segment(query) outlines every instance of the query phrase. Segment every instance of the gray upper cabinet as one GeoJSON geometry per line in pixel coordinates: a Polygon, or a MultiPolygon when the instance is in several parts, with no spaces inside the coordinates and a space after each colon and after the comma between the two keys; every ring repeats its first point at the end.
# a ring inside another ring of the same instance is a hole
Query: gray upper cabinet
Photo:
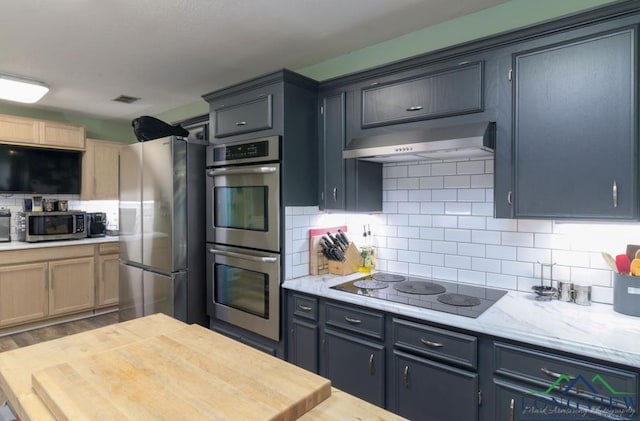
{"type": "Polygon", "coordinates": [[[637,216],[637,135],[636,30],[634,26],[623,29],[597,34],[514,54],[513,58],[514,136],[514,169],[515,173],[514,216],[518,218],[632,219],[637,216]]]}
{"type": "Polygon", "coordinates": [[[446,117],[456,115],[483,111],[483,62],[462,63],[454,67],[434,72],[372,85],[362,89],[362,128],[366,128],[412,121],[446,117]]]}
{"type": "Polygon", "coordinates": [[[342,156],[345,144],[346,128],[346,106],[347,96],[345,91],[320,93],[319,139],[320,148],[319,181],[319,207],[323,210],[342,210],[368,212],[382,210],[382,164],[351,159],[344,160],[342,156]]]}
{"type": "Polygon", "coordinates": [[[213,114],[215,117],[215,138],[221,138],[233,135],[269,129],[273,127],[273,95],[269,93],[264,93],[260,91],[254,93],[256,98],[250,98],[247,102],[243,102],[236,104],[225,104],[213,110],[213,114]]]}

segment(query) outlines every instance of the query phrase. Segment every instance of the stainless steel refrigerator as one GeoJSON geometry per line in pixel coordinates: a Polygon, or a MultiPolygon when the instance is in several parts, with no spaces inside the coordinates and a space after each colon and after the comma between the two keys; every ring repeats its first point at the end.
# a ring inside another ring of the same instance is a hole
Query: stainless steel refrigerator
{"type": "Polygon", "coordinates": [[[119,319],[123,321],[159,312],[167,314],[185,322],[206,325],[205,233],[205,189],[204,185],[205,163],[205,144],[179,137],[166,137],[160,139],[129,145],[123,148],[120,157],[120,197],[119,208],[120,244],[119,296],[120,300],[119,319]]]}

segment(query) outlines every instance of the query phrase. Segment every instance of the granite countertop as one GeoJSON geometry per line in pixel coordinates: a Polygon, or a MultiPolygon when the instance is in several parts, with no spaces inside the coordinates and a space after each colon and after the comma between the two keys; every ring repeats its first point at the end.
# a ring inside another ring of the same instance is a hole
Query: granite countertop
{"type": "Polygon", "coordinates": [[[106,236],[104,237],[95,237],[91,238],[75,239],[56,241],[48,241],[29,243],[28,242],[16,241],[6,242],[0,243],[0,251],[20,250],[24,250],[40,248],[82,245],[105,243],[114,242],[119,242],[119,236],[106,236]]]}
{"type": "Polygon", "coordinates": [[[640,318],[617,313],[611,305],[593,303],[590,307],[555,300],[547,302],[535,301],[534,294],[514,291],[510,291],[476,319],[353,294],[331,289],[329,287],[358,278],[363,274],[356,273],[348,276],[330,275],[309,276],[288,280],[283,283],[284,288],[393,313],[404,316],[488,335],[522,342],[629,366],[640,368],[640,318]]]}

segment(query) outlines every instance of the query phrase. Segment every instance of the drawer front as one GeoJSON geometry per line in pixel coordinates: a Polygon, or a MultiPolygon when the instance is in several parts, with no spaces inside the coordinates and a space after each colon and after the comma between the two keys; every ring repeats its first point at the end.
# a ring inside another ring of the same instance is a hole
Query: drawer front
{"type": "Polygon", "coordinates": [[[99,244],[99,254],[115,254],[119,253],[119,242],[112,242],[110,243],[103,243],[99,244]]]}
{"type": "Polygon", "coordinates": [[[293,313],[296,317],[300,317],[315,321],[319,320],[318,319],[318,302],[317,298],[293,294],[293,313]]]}
{"type": "Polygon", "coordinates": [[[383,314],[330,303],[326,303],[325,307],[326,313],[326,325],[340,328],[374,338],[384,340],[384,316],[383,314]]]}
{"type": "Polygon", "coordinates": [[[459,66],[435,73],[419,76],[421,77],[400,80],[373,86],[362,90],[362,128],[366,128],[411,121],[437,118],[483,111],[483,62],[476,62],[459,66]]]}
{"type": "Polygon", "coordinates": [[[273,127],[273,95],[269,94],[257,98],[251,101],[216,109],[214,110],[215,118],[215,137],[220,138],[238,134],[246,133],[269,129],[273,127]]]}
{"type": "Polygon", "coordinates": [[[512,380],[528,383],[533,391],[542,394],[560,393],[566,396],[573,396],[577,398],[594,400],[598,402],[604,401],[618,407],[624,407],[630,399],[637,403],[639,374],[638,373],[569,358],[507,344],[494,342],[494,352],[496,367],[496,374],[512,380]]]}
{"type": "Polygon", "coordinates": [[[466,368],[477,369],[477,353],[478,346],[476,337],[468,335],[441,329],[399,319],[393,319],[393,335],[394,347],[407,351],[461,366],[466,368]]]}

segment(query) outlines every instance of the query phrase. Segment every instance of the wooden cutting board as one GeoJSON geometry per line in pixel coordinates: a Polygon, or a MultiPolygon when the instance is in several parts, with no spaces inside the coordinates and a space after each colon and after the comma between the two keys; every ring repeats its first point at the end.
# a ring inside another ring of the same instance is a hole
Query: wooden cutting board
{"type": "Polygon", "coordinates": [[[197,325],[191,325],[182,329],[73,361],[62,363],[34,372],[32,376],[32,387],[56,418],[63,420],[139,420],[143,419],[192,420],[288,420],[297,418],[331,395],[330,381],[293,365],[237,342],[197,325]]]}

